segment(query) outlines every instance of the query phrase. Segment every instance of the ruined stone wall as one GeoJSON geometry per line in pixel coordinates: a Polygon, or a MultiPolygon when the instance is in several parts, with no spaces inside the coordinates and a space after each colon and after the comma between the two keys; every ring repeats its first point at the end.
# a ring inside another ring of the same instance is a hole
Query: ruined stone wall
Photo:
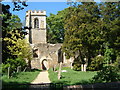
{"type": "Polygon", "coordinates": [[[59,59],[58,55],[58,51],[61,47],[62,44],[50,44],[41,43],[37,44],[34,44],[33,50],[34,49],[38,49],[39,53],[38,57],[39,56],[36,60],[36,58],[33,59],[31,65],[32,63],[32,68],[42,69],[42,62],[45,58],[46,59],[48,63],[48,67],[51,68],[49,67],[53,67],[58,64],[58,57],[59,59]],[[37,66],[38,65],[40,66],[37,66]]]}
{"type": "Polygon", "coordinates": [[[47,68],[53,67],[58,64],[58,63],[62,61],[64,64],[64,62],[63,58],[64,59],[62,51],[61,53],[61,48],[62,44],[51,44],[47,43],[46,36],[46,11],[44,10],[32,10],[34,11],[28,10],[26,13],[26,25],[27,27],[31,27],[31,28],[29,31],[28,29],[26,30],[28,34],[26,36],[27,39],[30,44],[32,44],[33,54],[34,57],[32,61],[31,60],[31,64],[32,68],[42,69],[42,65],[44,59],[45,60],[47,61],[44,61],[48,63],[47,68]]]}
{"type": "Polygon", "coordinates": [[[39,59],[35,59],[31,61],[31,66],[33,70],[34,68],[37,69],[41,69],[41,67],[39,59]]]}

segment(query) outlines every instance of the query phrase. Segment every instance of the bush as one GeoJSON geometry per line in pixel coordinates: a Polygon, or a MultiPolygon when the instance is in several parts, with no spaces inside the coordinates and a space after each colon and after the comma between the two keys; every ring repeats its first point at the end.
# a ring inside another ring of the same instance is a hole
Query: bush
{"type": "Polygon", "coordinates": [[[73,70],[78,71],[82,70],[81,69],[81,64],[78,63],[77,65],[77,63],[73,65],[73,70]]]}
{"type": "Polygon", "coordinates": [[[99,82],[112,82],[119,81],[120,79],[120,77],[118,73],[116,72],[118,71],[116,67],[110,66],[104,66],[106,67],[102,67],[104,68],[100,71],[96,73],[98,74],[93,77],[93,82],[96,82],[94,83],[99,82]]]}
{"type": "Polygon", "coordinates": [[[10,67],[10,73],[16,72],[17,71],[17,67],[20,66],[21,66],[21,70],[22,69],[26,66],[26,64],[25,60],[24,60],[20,58],[15,58],[17,59],[7,59],[6,63],[4,64],[2,64],[2,71],[3,73],[7,73],[8,67],[10,67]]]}
{"type": "Polygon", "coordinates": [[[120,72],[120,56],[118,56],[114,64],[119,70],[120,72]]]}
{"type": "Polygon", "coordinates": [[[102,56],[95,56],[97,57],[90,59],[92,60],[89,67],[88,66],[88,70],[93,70],[93,71],[97,70],[101,70],[103,66],[104,57],[102,56]]]}

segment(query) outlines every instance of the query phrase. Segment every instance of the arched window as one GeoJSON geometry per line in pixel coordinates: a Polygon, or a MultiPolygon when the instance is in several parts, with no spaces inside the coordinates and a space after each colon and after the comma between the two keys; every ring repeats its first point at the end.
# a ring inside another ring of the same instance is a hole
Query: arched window
{"type": "Polygon", "coordinates": [[[39,22],[38,18],[35,18],[34,23],[34,28],[39,28],[39,22]]]}

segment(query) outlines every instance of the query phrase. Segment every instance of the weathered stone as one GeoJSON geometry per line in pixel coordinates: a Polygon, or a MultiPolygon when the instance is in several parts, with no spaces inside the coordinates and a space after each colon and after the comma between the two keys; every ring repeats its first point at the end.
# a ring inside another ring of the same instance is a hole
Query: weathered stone
{"type": "Polygon", "coordinates": [[[58,63],[62,62],[63,64],[65,61],[66,66],[68,63],[69,65],[67,66],[71,66],[70,63],[72,63],[73,61],[71,62],[71,58],[70,61],[65,58],[65,54],[63,54],[61,50],[62,44],[53,44],[47,43],[46,38],[46,12],[45,10],[37,11],[36,10],[32,11],[30,10],[26,12],[26,26],[28,27],[32,27],[32,29],[30,30],[27,29],[28,35],[26,35],[26,38],[31,45],[31,46],[33,50],[33,61],[32,59],[31,64],[32,68],[40,69],[44,69],[48,70],[51,66],[53,68],[58,65],[58,63]]]}

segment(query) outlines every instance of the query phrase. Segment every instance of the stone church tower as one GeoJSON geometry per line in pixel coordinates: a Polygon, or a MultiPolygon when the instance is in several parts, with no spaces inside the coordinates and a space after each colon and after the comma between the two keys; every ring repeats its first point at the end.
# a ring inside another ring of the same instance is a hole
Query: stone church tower
{"type": "Polygon", "coordinates": [[[29,31],[28,29],[26,30],[28,34],[27,33],[26,38],[32,47],[33,53],[33,60],[31,62],[31,67],[33,68],[47,70],[52,67],[54,67],[58,65],[59,65],[60,62],[67,63],[69,64],[70,66],[70,62],[68,63],[69,60],[66,60],[65,58],[65,54],[63,54],[61,50],[62,44],[58,43],[57,44],[53,44],[47,43],[46,36],[46,11],[44,10],[39,11],[33,10],[35,11],[28,10],[26,13],[26,25],[27,27],[31,27],[31,28],[29,31]]]}
{"type": "Polygon", "coordinates": [[[33,11],[30,10],[26,12],[26,25],[27,27],[31,27],[31,30],[27,30],[28,34],[26,37],[31,44],[44,43],[46,43],[46,11],[45,10],[37,11],[35,10],[33,11]]]}

